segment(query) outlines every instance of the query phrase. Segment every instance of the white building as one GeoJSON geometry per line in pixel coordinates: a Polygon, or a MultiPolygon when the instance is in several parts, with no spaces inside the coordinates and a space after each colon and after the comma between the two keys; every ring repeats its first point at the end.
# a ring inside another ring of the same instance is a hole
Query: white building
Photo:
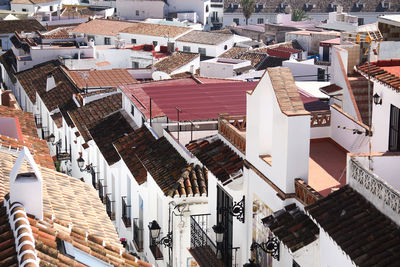
{"type": "Polygon", "coordinates": [[[18,0],[14,0],[10,2],[11,10],[26,12],[31,12],[35,14],[40,12],[41,13],[48,13],[58,11],[62,8],[62,1],[60,0],[54,0],[38,1],[18,0]]]}
{"type": "Polygon", "coordinates": [[[200,62],[200,76],[206,77],[219,78],[230,78],[234,76],[240,75],[254,68],[251,65],[251,61],[247,60],[234,59],[218,58],[214,58],[200,62]]]}
{"type": "Polygon", "coordinates": [[[117,15],[122,18],[128,20],[144,20],[148,18],[157,18],[161,19],[165,17],[168,13],[168,5],[166,1],[160,0],[136,0],[132,1],[124,0],[116,0],[117,15]]]}

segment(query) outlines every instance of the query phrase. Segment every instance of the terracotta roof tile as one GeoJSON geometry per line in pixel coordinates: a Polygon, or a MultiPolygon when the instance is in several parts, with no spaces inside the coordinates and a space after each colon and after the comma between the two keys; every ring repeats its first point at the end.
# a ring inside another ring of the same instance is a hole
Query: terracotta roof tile
{"type": "Polygon", "coordinates": [[[335,84],[331,84],[320,88],[320,91],[326,94],[329,94],[337,92],[343,89],[343,88],[335,84]]]}
{"type": "Polygon", "coordinates": [[[137,82],[132,76],[126,69],[112,69],[110,70],[102,70],[80,71],[68,71],[69,75],[71,76],[73,80],[80,89],[84,89],[86,86],[86,82],[84,78],[81,73],[87,75],[87,79],[88,87],[99,87],[97,88],[106,87],[116,87],[122,85],[133,84],[137,82]]]}
{"type": "MultiPolygon", "coordinates": [[[[19,32],[23,31],[28,32],[33,32],[37,30],[41,31],[45,31],[46,29],[35,19],[26,19],[18,20],[20,19],[16,20],[1,20],[0,23],[0,34],[14,33],[15,31],[19,32]]],[[[13,4],[15,0],[12,1],[13,4]]]]}
{"type": "Polygon", "coordinates": [[[244,52],[248,51],[250,49],[247,47],[241,47],[235,46],[233,47],[232,47],[218,57],[221,58],[233,58],[231,59],[238,58],[236,57],[244,52]]]}
{"type": "Polygon", "coordinates": [[[193,141],[186,145],[186,148],[198,158],[222,183],[228,183],[233,180],[230,179],[240,177],[242,174],[243,166],[244,162],[242,158],[238,155],[227,145],[220,139],[216,136],[205,138],[193,141]]]}
{"type": "Polygon", "coordinates": [[[396,266],[400,261],[400,238],[400,230],[398,226],[382,213],[371,203],[367,201],[364,197],[347,185],[337,191],[330,194],[326,197],[313,203],[305,208],[310,215],[318,224],[336,243],[350,258],[357,266],[396,266]]]}
{"type": "Polygon", "coordinates": [[[163,37],[163,36],[167,35],[171,38],[175,38],[187,32],[192,30],[191,28],[187,27],[174,26],[158,24],[144,23],[134,23],[136,24],[131,24],[130,27],[125,28],[121,30],[121,32],[126,33],[135,34],[146,35],[155,36],[159,36],[163,37]]]}
{"type": "Polygon", "coordinates": [[[319,229],[317,225],[302,211],[294,204],[289,204],[283,209],[275,212],[271,215],[263,219],[262,220],[263,224],[271,230],[276,237],[280,240],[293,252],[311,243],[317,239],[319,234],[319,229]]]}
{"type": "Polygon", "coordinates": [[[84,23],[82,23],[72,30],[72,32],[77,33],[82,33],[90,35],[94,35],[115,36],[124,29],[136,24],[135,22],[121,21],[115,20],[99,19],[95,19],[84,23]]]}
{"type": "Polygon", "coordinates": [[[114,143],[115,147],[125,163],[131,171],[138,183],[141,184],[147,180],[147,170],[161,189],[167,196],[174,197],[207,196],[208,175],[206,170],[197,165],[189,165],[168,141],[164,136],[156,140],[147,127],[143,127],[120,139],[114,143]]]}
{"type": "Polygon", "coordinates": [[[197,53],[175,52],[173,54],[169,56],[162,59],[154,64],[153,67],[158,71],[162,71],[167,73],[170,74],[174,71],[188,64],[198,57],[201,56],[197,53]]]}
{"type": "Polygon", "coordinates": [[[289,68],[277,67],[275,68],[268,68],[267,71],[269,75],[271,82],[273,88],[279,105],[282,112],[288,116],[305,115],[309,115],[309,112],[306,111],[296,85],[295,84],[293,76],[289,68]]]}
{"type": "Polygon", "coordinates": [[[79,108],[77,108],[68,112],[69,115],[74,124],[85,141],[86,142],[92,139],[89,133],[89,129],[92,127],[102,119],[115,112],[122,108],[122,95],[119,93],[113,94],[91,102],[79,108]]]}
{"type": "Polygon", "coordinates": [[[216,45],[224,42],[232,38],[233,38],[233,34],[225,34],[221,33],[209,32],[195,30],[188,33],[180,37],[175,41],[180,42],[186,42],[204,44],[212,45],[216,45]]]}
{"type": "Polygon", "coordinates": [[[121,159],[112,143],[116,141],[120,138],[131,133],[134,130],[126,119],[124,115],[123,116],[124,111],[119,111],[106,117],[100,121],[89,130],[90,134],[109,165],[112,165],[121,159]]]}

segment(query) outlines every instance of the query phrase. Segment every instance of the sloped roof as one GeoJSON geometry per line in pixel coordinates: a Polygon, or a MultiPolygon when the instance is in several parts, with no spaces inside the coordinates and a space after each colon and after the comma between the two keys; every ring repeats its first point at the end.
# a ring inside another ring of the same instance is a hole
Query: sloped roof
{"type": "Polygon", "coordinates": [[[121,93],[117,93],[93,101],[79,108],[69,111],[68,114],[84,140],[87,142],[92,139],[89,133],[89,129],[93,127],[96,124],[102,119],[115,112],[122,108],[122,97],[121,93]]]}
{"type": "Polygon", "coordinates": [[[223,183],[225,183],[233,177],[239,177],[242,175],[242,171],[244,162],[242,158],[238,155],[226,144],[220,139],[216,136],[211,136],[211,137],[195,140],[186,145],[186,148],[198,158],[215,176],[218,179],[223,183]]]}
{"type": "Polygon", "coordinates": [[[340,189],[304,208],[317,223],[336,243],[350,258],[357,266],[397,266],[400,261],[400,238],[400,229],[396,224],[383,214],[370,202],[348,185],[340,189]]]}
{"type": "Polygon", "coordinates": [[[84,33],[90,35],[118,36],[117,35],[117,34],[126,28],[136,24],[136,22],[121,21],[117,20],[98,19],[94,19],[85,23],[83,23],[79,25],[72,30],[72,32],[79,33],[84,33]]]}
{"type": "MultiPolygon", "coordinates": [[[[0,34],[12,34],[16,31],[19,32],[23,31],[25,32],[44,31],[46,30],[44,26],[43,26],[35,19],[24,19],[20,20],[1,20],[0,23],[0,34]]],[[[12,5],[15,0],[11,3],[12,5]]]]}
{"type": "Polygon", "coordinates": [[[284,207],[284,209],[276,211],[271,215],[263,219],[262,220],[263,224],[271,230],[276,237],[280,240],[293,252],[311,243],[317,239],[319,234],[319,229],[317,225],[302,211],[294,203],[284,207]]]}
{"type": "Polygon", "coordinates": [[[127,166],[131,171],[138,183],[141,184],[147,180],[147,171],[152,177],[166,196],[177,197],[206,196],[207,192],[208,179],[207,170],[197,165],[189,165],[169,142],[164,136],[156,140],[149,130],[146,126],[142,126],[141,128],[118,140],[114,144],[120,155],[127,166]]]}
{"type": "Polygon", "coordinates": [[[232,47],[219,56],[219,58],[237,58],[237,56],[244,52],[248,51],[250,49],[247,47],[242,47],[234,46],[232,47]]]}
{"type": "MultiPolygon", "coordinates": [[[[46,217],[53,216],[57,219],[72,224],[72,227],[76,227],[90,234],[95,235],[110,244],[122,249],[122,246],[119,241],[118,235],[105,210],[104,206],[99,199],[98,194],[91,185],[86,184],[78,179],[66,175],[57,171],[38,166],[42,176],[43,182],[43,210],[46,217]]],[[[9,187],[10,173],[16,159],[16,157],[0,149],[0,199],[3,199],[5,195],[9,192],[9,187]]],[[[24,163],[19,172],[33,172],[28,164],[24,163]]]]}
{"type": "Polygon", "coordinates": [[[167,73],[170,74],[174,71],[188,64],[198,57],[201,56],[197,53],[175,52],[173,54],[169,56],[162,59],[154,64],[153,67],[158,71],[162,71],[167,73]]]}
{"type": "Polygon", "coordinates": [[[400,91],[400,59],[394,59],[390,60],[380,60],[376,62],[371,62],[369,67],[367,63],[357,66],[357,70],[364,76],[368,76],[368,72],[371,77],[379,81],[397,91],[400,91]]]}
{"type": "Polygon", "coordinates": [[[82,70],[76,71],[72,70],[68,71],[69,74],[78,87],[82,89],[86,87],[86,81],[88,86],[89,87],[116,87],[122,85],[132,84],[137,82],[129,72],[125,69],[112,69],[108,70],[82,70]],[[88,75],[86,80],[83,75],[88,75]]]}
{"type": "Polygon", "coordinates": [[[160,36],[162,37],[167,35],[167,36],[171,38],[175,38],[187,32],[192,30],[191,28],[187,27],[174,26],[158,24],[146,23],[137,23],[132,25],[120,31],[124,33],[136,34],[145,35],[156,36],[160,36]]]}
{"type": "Polygon", "coordinates": [[[178,38],[176,41],[180,42],[184,42],[195,43],[213,45],[217,45],[226,41],[232,38],[233,38],[233,34],[228,34],[212,32],[209,32],[194,30],[178,38]]]}

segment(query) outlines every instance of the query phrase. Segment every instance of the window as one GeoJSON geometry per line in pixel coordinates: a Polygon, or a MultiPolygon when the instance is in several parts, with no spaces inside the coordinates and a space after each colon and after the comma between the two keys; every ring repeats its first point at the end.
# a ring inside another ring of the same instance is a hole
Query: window
{"type": "Polygon", "coordinates": [[[136,62],[132,61],[132,68],[139,68],[139,62],[136,62]]]}
{"type": "Polygon", "coordinates": [[[264,24],[264,18],[258,18],[257,20],[257,24],[264,24]]]}
{"type": "Polygon", "coordinates": [[[191,52],[191,48],[188,46],[183,46],[183,52],[191,52]]]}
{"type": "Polygon", "coordinates": [[[358,18],[358,24],[359,26],[364,25],[364,18],[358,18]]]}
{"type": "Polygon", "coordinates": [[[22,8],[22,12],[27,12],[27,9],[26,8],[22,8]]]}
{"type": "Polygon", "coordinates": [[[104,40],[105,45],[110,45],[111,43],[111,41],[109,37],[105,37],[104,40]]]}
{"type": "Polygon", "coordinates": [[[154,47],[156,47],[158,43],[157,41],[154,41],[152,42],[154,47]]]}
{"type": "Polygon", "coordinates": [[[400,117],[400,109],[395,106],[391,105],[390,117],[389,134],[389,151],[400,151],[400,144],[399,140],[400,136],[399,134],[400,122],[399,115],[400,117]]]}
{"type": "Polygon", "coordinates": [[[131,105],[131,115],[134,116],[135,114],[134,115],[135,111],[134,113],[135,110],[134,105],[131,105]]]}
{"type": "Polygon", "coordinates": [[[109,264],[85,252],[75,247],[70,243],[59,239],[58,237],[56,240],[58,250],[63,254],[68,256],[81,263],[88,266],[113,266],[109,264]]]}
{"type": "Polygon", "coordinates": [[[236,25],[240,25],[239,22],[239,18],[234,18],[233,21],[236,25]]]}
{"type": "Polygon", "coordinates": [[[131,44],[136,44],[137,42],[137,40],[135,39],[131,39],[131,44]]]}
{"type": "MultiPolygon", "coordinates": [[[[2,43],[2,39],[0,39],[0,49],[3,50],[2,43]]],[[[0,70],[0,74],[1,76],[1,72],[0,70]]]]}
{"type": "Polygon", "coordinates": [[[139,16],[140,12],[139,14],[139,10],[136,10],[136,16],[139,16]]]}
{"type": "Polygon", "coordinates": [[[50,11],[53,11],[53,6],[50,6],[50,11]]]}
{"type": "Polygon", "coordinates": [[[293,260],[292,265],[292,267],[300,267],[300,266],[297,262],[293,260]]]}
{"type": "Polygon", "coordinates": [[[227,50],[228,46],[226,44],[224,47],[224,50],[227,50]]]}
{"type": "Polygon", "coordinates": [[[210,6],[206,5],[206,12],[209,12],[209,7],[210,6]]]}
{"type": "Polygon", "coordinates": [[[204,48],[198,48],[198,53],[200,53],[200,55],[205,56],[206,54],[206,49],[204,48]]]}

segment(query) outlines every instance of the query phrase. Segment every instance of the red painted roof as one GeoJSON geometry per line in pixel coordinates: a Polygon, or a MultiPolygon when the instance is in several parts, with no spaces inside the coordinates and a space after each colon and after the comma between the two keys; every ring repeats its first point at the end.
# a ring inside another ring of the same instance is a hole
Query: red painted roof
{"type": "Polygon", "coordinates": [[[156,86],[143,88],[145,91],[167,116],[170,120],[177,121],[177,107],[182,111],[179,115],[180,121],[195,120],[202,120],[217,119],[219,113],[228,113],[231,115],[242,115],[246,114],[246,92],[254,89],[258,82],[244,82],[242,83],[234,82],[201,84],[182,86],[156,86]]]}

